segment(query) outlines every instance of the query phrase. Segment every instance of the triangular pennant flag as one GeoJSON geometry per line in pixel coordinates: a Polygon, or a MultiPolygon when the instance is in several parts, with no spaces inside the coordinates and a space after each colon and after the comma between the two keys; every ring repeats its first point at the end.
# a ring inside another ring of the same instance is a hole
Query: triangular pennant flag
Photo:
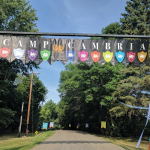
{"type": "Polygon", "coordinates": [[[52,51],[49,51],[45,49],[45,50],[42,51],[41,49],[40,54],[43,60],[46,61],[49,59],[51,52],[52,51]]]}
{"type": "Polygon", "coordinates": [[[10,62],[11,62],[12,56],[12,50],[13,44],[12,37],[2,36],[0,34],[0,58],[6,59],[10,62]]]}
{"type": "Polygon", "coordinates": [[[30,62],[28,61],[33,61],[37,63],[38,65],[43,61],[40,55],[40,50],[41,38],[39,37],[32,37],[30,38],[29,39],[29,40],[26,45],[27,52],[26,55],[26,63],[30,62]],[[30,56],[29,57],[29,52],[32,52],[30,56]]]}

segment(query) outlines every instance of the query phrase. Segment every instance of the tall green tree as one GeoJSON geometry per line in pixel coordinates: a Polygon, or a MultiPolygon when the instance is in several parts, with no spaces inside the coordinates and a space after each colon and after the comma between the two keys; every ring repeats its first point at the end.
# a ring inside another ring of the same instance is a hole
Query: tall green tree
{"type": "MultiPolygon", "coordinates": [[[[21,104],[20,105],[15,104],[18,103],[18,104],[22,97],[22,93],[17,93],[17,84],[15,81],[16,76],[17,78],[17,74],[27,72],[33,70],[33,68],[39,68],[37,64],[33,62],[30,62],[26,65],[21,62],[23,61],[17,60],[17,59],[10,63],[6,60],[8,59],[2,59],[1,57],[0,62],[0,113],[0,117],[1,129],[6,129],[9,125],[16,121],[13,116],[19,112],[20,112],[21,104]]],[[[0,0],[0,30],[3,31],[18,31],[27,32],[25,31],[32,32],[37,32],[38,30],[36,24],[37,19],[38,21],[38,17],[36,17],[36,10],[31,8],[31,5],[27,5],[30,3],[23,0],[0,0]]],[[[18,125],[16,125],[16,128],[18,128],[18,125]]]]}
{"type": "Polygon", "coordinates": [[[149,35],[150,29],[150,0],[130,0],[126,2],[127,6],[125,7],[126,13],[122,13],[122,18],[120,18],[120,21],[121,25],[120,30],[122,30],[124,34],[131,35],[149,35]]]}
{"type": "MultiPolygon", "coordinates": [[[[3,129],[5,128],[14,121],[12,118],[13,117],[15,113],[17,113],[15,109],[10,108],[10,105],[15,105],[12,107],[15,107],[16,99],[18,99],[19,102],[21,97],[19,93],[18,97],[19,98],[16,98],[17,90],[16,91],[17,85],[15,84],[15,80],[17,76],[17,74],[21,73],[26,72],[31,69],[31,71],[33,67],[38,68],[38,67],[34,62],[32,63],[28,63],[27,65],[23,64],[21,60],[16,60],[10,63],[5,59],[4,60],[0,59],[0,95],[0,103],[1,101],[0,110],[0,122],[2,122],[1,126],[2,124],[3,129]],[[12,119],[9,119],[10,118],[12,119]]],[[[17,105],[16,106],[17,108],[17,105]]]]}
{"type": "MultiPolygon", "coordinates": [[[[141,93],[145,90],[143,89],[147,90],[146,85],[145,87],[143,86],[145,81],[145,80],[142,79],[148,78],[147,71],[149,71],[150,67],[149,67],[145,65],[141,64],[140,67],[135,67],[133,66],[135,65],[131,64],[122,72],[124,72],[126,77],[124,80],[120,81],[121,85],[119,83],[118,88],[118,89],[114,94],[117,98],[121,100],[122,99],[124,103],[125,102],[129,104],[143,106],[143,101],[147,104],[148,95],[145,93],[146,94],[141,93]],[[123,99],[117,95],[121,92],[122,92],[123,99]],[[142,99],[142,95],[146,95],[143,97],[142,99]],[[127,91],[125,91],[126,88],[127,91]],[[141,85],[138,84],[140,83],[141,85]],[[123,88],[122,90],[120,89],[123,88]],[[140,92],[139,90],[140,87],[140,92]],[[133,94],[134,92],[134,96],[133,94]]],[[[126,2],[127,4],[126,8],[125,6],[126,13],[122,13],[123,18],[120,18],[120,21],[121,25],[120,30],[122,30],[124,34],[133,35],[148,35],[149,33],[150,19],[149,14],[150,16],[150,0],[130,0],[126,2]]],[[[134,111],[133,109],[126,108],[124,112],[121,109],[120,113],[115,114],[118,115],[122,115],[126,113],[129,109],[130,114],[130,118],[134,111]]],[[[148,57],[148,66],[150,63],[150,56],[149,54],[148,57]]],[[[147,52],[150,54],[150,50],[147,52]]],[[[115,106],[114,111],[116,108],[115,106]]],[[[117,108],[120,109],[120,107],[117,108]]]]}
{"type": "Polygon", "coordinates": [[[48,123],[53,121],[56,120],[57,116],[56,106],[57,106],[52,100],[48,100],[50,101],[47,101],[45,105],[41,107],[40,113],[39,122],[38,121],[39,126],[43,126],[42,125],[43,122],[47,122],[48,123]]]}
{"type": "MultiPolygon", "coordinates": [[[[7,106],[8,108],[15,112],[16,112],[13,118],[12,116],[13,121],[14,120],[9,127],[9,129],[14,130],[18,129],[19,123],[20,122],[21,108],[22,102],[24,102],[24,107],[22,125],[22,131],[25,131],[26,127],[27,116],[28,108],[29,97],[30,89],[30,75],[28,79],[28,77],[23,76],[22,81],[17,84],[15,89],[13,89],[13,93],[10,92],[9,98],[8,99],[12,101],[7,104],[7,106]],[[12,99],[10,98],[13,97],[12,99]]],[[[41,107],[41,103],[45,101],[47,92],[48,92],[47,89],[39,79],[36,75],[34,75],[33,80],[34,80],[34,84],[32,87],[31,103],[30,110],[29,127],[30,132],[31,130],[31,125],[32,123],[35,130],[36,130],[38,125],[38,121],[40,114],[41,107]]],[[[19,77],[20,79],[20,76],[19,77]]]]}
{"type": "MultiPolygon", "coordinates": [[[[113,103],[112,108],[110,111],[112,115],[116,117],[116,120],[129,117],[128,126],[131,134],[135,136],[139,134],[139,129],[141,133],[141,129],[145,126],[144,125],[146,119],[147,111],[143,110],[140,110],[128,107],[123,105],[118,102],[119,101],[123,102],[123,103],[135,106],[147,107],[148,106],[149,96],[148,91],[149,93],[149,87],[148,89],[149,82],[147,72],[150,70],[150,67],[147,66],[141,63],[139,67],[135,67],[134,64],[129,64],[127,68],[123,70],[124,78],[124,79],[120,81],[116,90],[113,94],[114,98],[114,105],[113,103]],[[135,130],[134,125],[137,124],[136,133],[132,131],[135,130]]],[[[149,31],[150,17],[149,18],[150,10],[150,1],[148,0],[130,0],[126,2],[127,6],[125,7],[126,13],[122,13],[121,15],[124,16],[120,19],[121,27],[117,30],[122,30],[123,34],[132,35],[149,35],[149,31]]],[[[118,126],[124,131],[128,131],[127,126],[122,126],[124,127],[118,126]]],[[[150,55],[148,55],[148,64],[150,64],[150,55]]],[[[123,135],[129,135],[124,133],[123,135]]],[[[150,53],[150,49],[149,52],[147,53],[150,53]]]]}
{"type": "MultiPolygon", "coordinates": [[[[105,27],[103,29],[102,27],[101,34],[123,34],[122,30],[120,30],[118,29],[122,27],[121,26],[119,22],[114,22],[116,23],[111,23],[105,27]]],[[[100,38],[95,37],[91,37],[91,39],[116,39],[118,38],[108,37],[98,37],[100,38]]]]}
{"type": "Polygon", "coordinates": [[[31,32],[38,32],[38,29],[35,22],[36,20],[37,22],[38,18],[36,15],[36,10],[31,8],[33,7],[32,6],[27,4],[29,4],[29,0],[27,3],[26,0],[0,0],[0,30],[3,31],[14,31],[31,32]]]}
{"type": "Polygon", "coordinates": [[[111,23],[105,27],[103,29],[102,27],[101,33],[104,34],[122,34],[122,31],[117,29],[121,27],[121,26],[119,22],[114,22],[116,23],[111,23]]]}
{"type": "MultiPolygon", "coordinates": [[[[133,68],[131,65],[129,68],[122,69],[123,74],[125,74],[125,78],[122,80],[120,80],[120,81],[114,93],[113,92],[114,100],[112,100],[112,109],[109,110],[112,115],[113,116],[117,119],[116,120],[123,118],[129,118],[128,123],[128,127],[130,131],[130,134],[127,133],[123,135],[132,135],[136,136],[139,135],[139,131],[142,132],[142,130],[144,127],[146,119],[147,114],[147,110],[137,109],[126,106],[120,103],[121,102],[133,106],[148,107],[149,105],[149,94],[150,90],[149,86],[150,82],[149,79],[150,75],[147,75],[146,73],[150,68],[150,67],[149,67],[145,65],[142,66],[133,68]],[[135,123],[136,125],[136,130],[135,127],[135,123]]],[[[123,131],[127,131],[127,126],[125,126],[123,131]]],[[[121,126],[120,129],[122,128],[121,126]]],[[[148,131],[147,134],[148,136],[148,131]]]]}
{"type": "Polygon", "coordinates": [[[60,92],[61,100],[59,104],[59,109],[62,113],[63,114],[58,113],[58,117],[59,117],[61,123],[67,128],[70,123],[72,124],[75,129],[77,123],[78,123],[82,124],[80,128],[85,129],[85,123],[90,123],[90,127],[91,131],[95,131],[100,132],[100,125],[101,121],[107,120],[108,126],[107,130],[107,134],[112,135],[113,133],[112,128],[111,130],[112,125],[114,125],[113,119],[109,111],[111,108],[113,98],[112,94],[116,89],[118,81],[122,80],[122,76],[119,71],[119,70],[124,67],[122,64],[118,64],[116,67],[110,64],[111,63],[106,63],[105,65],[101,66],[97,63],[93,63],[90,68],[86,63],[81,63],[77,66],[73,64],[66,65],[66,70],[61,72],[60,82],[58,91],[60,92]]]}

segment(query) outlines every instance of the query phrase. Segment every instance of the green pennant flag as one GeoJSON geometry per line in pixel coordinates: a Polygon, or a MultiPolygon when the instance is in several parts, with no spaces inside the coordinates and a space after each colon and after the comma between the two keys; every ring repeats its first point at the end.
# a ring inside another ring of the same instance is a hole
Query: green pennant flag
{"type": "Polygon", "coordinates": [[[43,60],[46,61],[49,59],[51,52],[52,51],[49,51],[45,49],[46,50],[40,51],[40,54],[43,60]]]}

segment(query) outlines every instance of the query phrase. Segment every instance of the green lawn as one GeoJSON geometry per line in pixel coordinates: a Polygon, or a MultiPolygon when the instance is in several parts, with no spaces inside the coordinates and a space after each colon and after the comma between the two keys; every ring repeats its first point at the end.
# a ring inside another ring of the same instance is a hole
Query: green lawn
{"type": "Polygon", "coordinates": [[[36,136],[35,132],[32,137],[32,133],[30,133],[29,132],[28,137],[24,136],[23,132],[22,135],[21,139],[20,137],[19,139],[18,136],[13,134],[14,135],[1,136],[0,139],[0,150],[29,150],[49,137],[53,134],[54,134],[54,131],[39,131],[39,132],[36,136]]]}
{"type": "MultiPolygon", "coordinates": [[[[112,143],[120,146],[123,147],[128,150],[137,150],[136,147],[137,143],[139,139],[137,138],[129,137],[125,138],[119,137],[108,137],[100,135],[100,136],[98,134],[98,137],[100,137],[104,139],[107,141],[111,142],[112,143]]],[[[149,138],[147,137],[143,137],[139,146],[138,150],[148,150],[149,144],[149,138]]]]}
{"type": "MultiPolygon", "coordinates": [[[[28,137],[24,136],[24,134],[23,133],[21,138],[18,138],[18,136],[16,134],[4,136],[0,137],[0,150],[29,150],[49,137],[56,132],[52,131],[39,131],[39,133],[37,135],[35,134],[34,133],[32,137],[32,133],[29,133],[28,137]]],[[[138,138],[134,138],[128,137],[129,138],[115,137],[108,137],[100,135],[95,135],[101,138],[105,139],[105,140],[120,146],[123,147],[128,150],[137,150],[136,148],[135,148],[138,141],[138,138]]],[[[148,150],[149,144],[149,138],[147,137],[143,137],[139,147],[138,150],[144,150],[148,150]]]]}

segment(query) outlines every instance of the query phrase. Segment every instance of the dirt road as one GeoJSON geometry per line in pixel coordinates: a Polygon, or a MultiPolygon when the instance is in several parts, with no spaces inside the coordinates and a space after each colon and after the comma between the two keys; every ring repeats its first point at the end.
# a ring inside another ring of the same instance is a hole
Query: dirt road
{"type": "Polygon", "coordinates": [[[55,130],[56,133],[43,142],[32,149],[33,150],[125,150],[125,149],[116,145],[110,143],[100,138],[93,135],[91,135],[87,133],[78,131],[66,130],[55,130]]]}

